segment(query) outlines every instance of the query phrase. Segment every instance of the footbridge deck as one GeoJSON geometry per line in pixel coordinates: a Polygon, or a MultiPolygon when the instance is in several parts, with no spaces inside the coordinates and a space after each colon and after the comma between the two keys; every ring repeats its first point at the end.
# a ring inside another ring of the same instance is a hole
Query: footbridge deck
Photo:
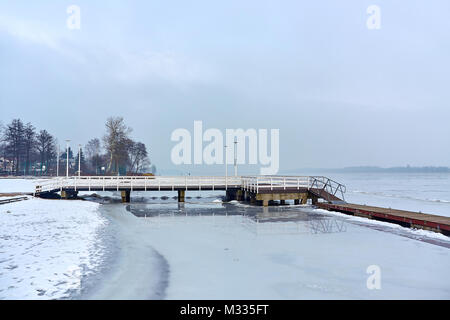
{"type": "Polygon", "coordinates": [[[184,176],[76,176],[50,179],[42,182],[36,186],[35,195],[42,196],[52,193],[61,192],[62,197],[69,197],[80,191],[122,191],[123,201],[128,203],[131,191],[178,191],[179,201],[184,201],[184,191],[203,190],[223,190],[227,192],[227,197],[239,199],[254,198],[254,201],[259,201],[266,206],[270,200],[283,200],[291,199],[304,202],[304,199],[309,198],[314,200],[323,199],[328,202],[342,201],[345,190],[345,186],[325,177],[311,176],[184,176]]]}
{"type": "Polygon", "coordinates": [[[390,208],[386,208],[356,204],[346,203],[339,204],[325,203],[318,203],[317,207],[331,211],[335,211],[351,215],[382,221],[398,224],[405,227],[424,229],[441,233],[450,236],[450,217],[441,216],[419,212],[415,212],[390,208]]]}

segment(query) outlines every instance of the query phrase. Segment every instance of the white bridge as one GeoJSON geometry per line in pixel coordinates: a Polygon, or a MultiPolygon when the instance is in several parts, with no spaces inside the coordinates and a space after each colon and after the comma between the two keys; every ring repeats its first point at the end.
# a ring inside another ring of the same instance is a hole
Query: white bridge
{"type": "Polygon", "coordinates": [[[61,195],[72,194],[82,191],[120,191],[125,192],[124,198],[129,200],[129,192],[134,191],[178,191],[179,197],[184,200],[184,191],[223,190],[233,192],[239,190],[254,194],[286,193],[311,193],[328,201],[335,200],[342,200],[335,195],[343,196],[346,187],[324,176],[74,176],[70,177],[61,177],[40,181],[36,186],[35,195],[40,196],[51,193],[61,192],[61,195]]]}

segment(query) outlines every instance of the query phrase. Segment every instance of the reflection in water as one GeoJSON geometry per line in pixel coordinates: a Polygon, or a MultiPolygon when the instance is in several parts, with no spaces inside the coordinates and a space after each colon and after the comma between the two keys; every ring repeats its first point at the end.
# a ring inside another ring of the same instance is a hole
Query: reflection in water
{"type": "Polygon", "coordinates": [[[208,197],[202,198],[198,196],[191,200],[185,203],[165,200],[161,197],[156,199],[152,197],[148,197],[149,201],[145,201],[145,198],[140,198],[138,202],[132,202],[125,207],[137,217],[148,218],[153,218],[155,222],[155,227],[170,223],[171,219],[157,219],[160,218],[174,218],[179,222],[184,218],[183,223],[207,223],[214,224],[215,220],[202,221],[189,219],[193,217],[212,216],[232,216],[237,219],[230,219],[230,223],[236,223],[240,224],[247,230],[255,234],[270,234],[325,233],[346,232],[345,220],[334,217],[327,216],[316,212],[309,206],[278,206],[270,207],[252,206],[242,203],[235,202],[229,203],[225,203],[218,201],[217,197],[208,197]]]}
{"type": "MultiPolygon", "coordinates": [[[[223,193],[217,192],[202,193],[193,197],[186,197],[187,203],[180,203],[171,199],[176,193],[168,194],[162,194],[158,192],[133,192],[131,202],[126,209],[138,217],[169,217],[216,216],[241,216],[242,225],[247,229],[257,234],[266,233],[298,233],[302,232],[314,234],[323,233],[336,233],[347,232],[347,225],[354,225],[383,232],[393,233],[400,236],[450,248],[450,242],[446,240],[428,236],[422,233],[414,233],[414,230],[402,228],[396,225],[375,223],[358,219],[353,221],[347,216],[338,216],[334,213],[325,213],[306,205],[283,205],[266,207],[256,206],[235,202],[223,203],[223,193]],[[289,225],[288,222],[294,223],[289,225]]],[[[102,203],[120,203],[120,193],[108,192],[85,196],[85,199],[102,203]]],[[[231,219],[229,223],[239,223],[231,219]]],[[[186,219],[185,223],[194,223],[186,219]]],[[[201,223],[197,219],[195,223],[201,223]]]]}
{"type": "Polygon", "coordinates": [[[341,232],[345,232],[347,229],[345,222],[343,220],[331,219],[320,219],[318,220],[313,220],[309,221],[309,225],[312,232],[315,233],[328,233],[341,232]]]}

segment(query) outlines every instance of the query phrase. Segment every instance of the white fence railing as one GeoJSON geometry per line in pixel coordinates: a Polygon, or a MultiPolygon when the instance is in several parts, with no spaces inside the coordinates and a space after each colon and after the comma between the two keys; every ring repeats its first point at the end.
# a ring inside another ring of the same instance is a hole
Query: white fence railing
{"type": "Polygon", "coordinates": [[[92,191],[90,189],[107,191],[128,189],[131,191],[137,189],[146,191],[151,190],[171,189],[200,190],[204,189],[213,190],[218,189],[241,188],[247,191],[258,193],[258,192],[270,190],[293,190],[308,189],[323,190],[334,195],[339,191],[343,194],[346,187],[338,183],[325,177],[309,176],[214,176],[80,176],[82,177],[74,176],[72,177],[62,177],[40,181],[36,186],[36,193],[67,189],[92,191]]]}
{"type": "Polygon", "coordinates": [[[300,189],[309,188],[311,184],[311,177],[307,176],[242,176],[242,188],[245,190],[258,193],[261,190],[279,190],[280,188],[285,190],[288,189],[300,189]]]}
{"type": "Polygon", "coordinates": [[[132,191],[136,189],[147,191],[152,190],[170,189],[175,190],[182,188],[187,190],[198,189],[198,190],[207,189],[215,190],[217,188],[221,189],[238,188],[242,185],[241,178],[232,176],[227,177],[221,176],[136,176],[138,177],[128,176],[76,176],[67,178],[65,177],[51,179],[41,182],[36,187],[36,193],[67,189],[73,189],[76,191],[80,189],[90,191],[91,189],[108,191],[128,189],[132,191]]]}

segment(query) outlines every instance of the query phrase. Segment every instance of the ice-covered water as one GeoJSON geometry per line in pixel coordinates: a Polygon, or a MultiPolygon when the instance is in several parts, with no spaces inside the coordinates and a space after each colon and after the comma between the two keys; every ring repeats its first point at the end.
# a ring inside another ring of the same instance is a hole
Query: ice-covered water
{"type": "Polygon", "coordinates": [[[330,175],[331,178],[346,185],[347,191],[345,198],[348,202],[415,211],[419,211],[427,213],[441,215],[450,217],[450,174],[446,173],[418,173],[414,174],[404,173],[399,173],[395,174],[389,173],[372,174],[364,173],[353,173],[351,174],[334,174],[330,175]]]}
{"type": "Polygon", "coordinates": [[[170,270],[167,292],[167,299],[359,299],[450,298],[450,281],[447,275],[450,258],[447,248],[352,224],[338,224],[336,220],[324,218],[326,226],[318,224],[311,226],[308,220],[283,222],[257,222],[241,215],[186,216],[161,216],[142,219],[153,247],[167,260],[170,270]],[[369,290],[366,283],[368,279],[367,267],[377,265],[381,271],[381,290],[369,290]]]}

